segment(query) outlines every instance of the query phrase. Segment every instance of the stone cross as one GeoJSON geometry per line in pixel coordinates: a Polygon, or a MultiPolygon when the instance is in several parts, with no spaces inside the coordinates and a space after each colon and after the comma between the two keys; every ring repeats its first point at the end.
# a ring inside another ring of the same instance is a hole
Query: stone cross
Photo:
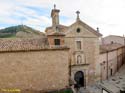
{"type": "Polygon", "coordinates": [[[97,26],[97,32],[99,32],[99,28],[97,26]]]}
{"type": "Polygon", "coordinates": [[[79,20],[79,16],[80,12],[78,11],[76,11],[77,16],[77,20],[79,20]]]}
{"type": "Polygon", "coordinates": [[[54,9],[56,9],[56,4],[54,4],[54,9]]]}

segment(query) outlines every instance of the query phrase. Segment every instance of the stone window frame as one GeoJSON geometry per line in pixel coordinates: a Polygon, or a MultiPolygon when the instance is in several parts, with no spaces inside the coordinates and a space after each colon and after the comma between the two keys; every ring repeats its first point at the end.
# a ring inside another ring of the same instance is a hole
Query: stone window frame
{"type": "Polygon", "coordinates": [[[78,50],[81,50],[81,41],[76,41],[76,45],[78,46],[76,46],[78,50]]]}
{"type": "Polygon", "coordinates": [[[82,40],[83,42],[82,38],[76,38],[75,41],[75,49],[78,50],[78,51],[83,49],[83,44],[82,40]],[[77,44],[78,41],[82,42],[81,43],[81,49],[78,49],[77,44]]]}
{"type": "Polygon", "coordinates": [[[54,45],[59,46],[61,45],[61,40],[59,38],[55,38],[54,41],[54,45]],[[55,44],[57,43],[56,40],[59,40],[59,44],[55,44]]]}

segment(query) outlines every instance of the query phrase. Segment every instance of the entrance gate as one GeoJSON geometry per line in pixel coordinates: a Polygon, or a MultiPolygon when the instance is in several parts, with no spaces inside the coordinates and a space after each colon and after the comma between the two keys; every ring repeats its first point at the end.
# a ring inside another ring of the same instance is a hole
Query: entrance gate
{"type": "Polygon", "coordinates": [[[77,85],[81,87],[84,87],[84,73],[81,71],[79,71],[75,73],[74,80],[75,80],[77,85]]]}

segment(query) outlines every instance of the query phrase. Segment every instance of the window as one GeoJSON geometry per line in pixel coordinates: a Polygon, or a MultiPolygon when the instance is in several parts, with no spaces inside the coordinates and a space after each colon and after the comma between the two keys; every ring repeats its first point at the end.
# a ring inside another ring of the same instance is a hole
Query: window
{"type": "Polygon", "coordinates": [[[111,41],[111,45],[112,44],[115,42],[111,41]]]}
{"type": "Polygon", "coordinates": [[[77,45],[77,49],[79,49],[80,51],[81,47],[81,41],[76,41],[77,45]]]}
{"type": "Polygon", "coordinates": [[[54,40],[55,44],[56,45],[60,45],[60,39],[56,39],[54,40]]]}
{"type": "Polygon", "coordinates": [[[104,69],[105,71],[105,67],[104,65],[104,69]]]}
{"type": "Polygon", "coordinates": [[[76,32],[77,30],[77,33],[80,33],[80,28],[77,28],[76,32]]]}
{"type": "Polygon", "coordinates": [[[83,63],[82,62],[82,58],[79,54],[77,57],[77,64],[83,63]]]}
{"type": "Polygon", "coordinates": [[[56,25],[56,31],[59,32],[59,29],[56,25]]]}
{"type": "Polygon", "coordinates": [[[113,69],[110,69],[110,74],[112,77],[113,73],[113,69]]]}

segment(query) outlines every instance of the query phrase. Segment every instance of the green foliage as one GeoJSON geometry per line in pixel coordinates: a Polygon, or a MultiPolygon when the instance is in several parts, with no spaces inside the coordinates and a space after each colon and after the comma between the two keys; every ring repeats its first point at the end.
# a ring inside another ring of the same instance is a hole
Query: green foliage
{"type": "Polygon", "coordinates": [[[17,37],[13,34],[1,34],[0,32],[0,38],[10,38],[17,37]]]}
{"type": "Polygon", "coordinates": [[[21,31],[26,33],[29,34],[39,35],[42,33],[40,32],[25,25],[17,25],[19,26],[14,26],[3,29],[0,30],[0,38],[13,38],[14,37],[15,38],[17,33],[21,31]]]}

